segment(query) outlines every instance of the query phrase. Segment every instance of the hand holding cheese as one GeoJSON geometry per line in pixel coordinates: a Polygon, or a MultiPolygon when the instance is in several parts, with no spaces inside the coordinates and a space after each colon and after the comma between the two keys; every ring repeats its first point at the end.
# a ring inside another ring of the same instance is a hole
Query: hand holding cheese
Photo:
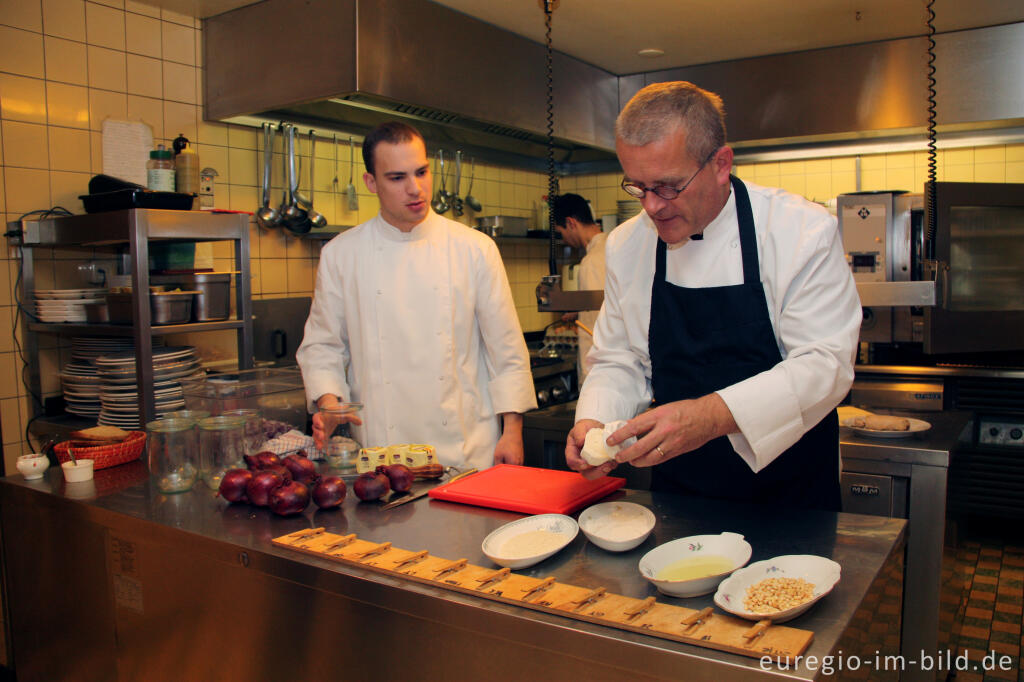
{"type": "Polygon", "coordinates": [[[587,432],[581,454],[582,458],[590,465],[595,467],[612,460],[618,452],[636,442],[635,436],[628,439],[617,445],[611,446],[607,444],[607,439],[616,431],[626,424],[624,419],[606,424],[601,428],[592,428],[587,432]]]}

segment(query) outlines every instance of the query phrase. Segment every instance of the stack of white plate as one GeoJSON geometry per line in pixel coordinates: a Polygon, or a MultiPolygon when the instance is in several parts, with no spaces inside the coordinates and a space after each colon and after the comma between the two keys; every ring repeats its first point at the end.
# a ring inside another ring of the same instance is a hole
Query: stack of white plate
{"type": "Polygon", "coordinates": [[[69,322],[86,322],[85,305],[89,303],[105,301],[105,295],[108,289],[89,288],[80,289],[35,290],[33,293],[35,298],[36,314],[40,321],[46,323],[69,322]]]}
{"type": "Polygon", "coordinates": [[[100,388],[101,380],[96,369],[91,363],[73,360],[66,364],[60,375],[67,412],[86,417],[97,417],[100,413],[100,388]]]}
{"type": "MultiPolygon", "coordinates": [[[[98,417],[101,411],[100,391],[102,382],[95,364],[96,357],[115,353],[129,351],[133,348],[133,340],[126,338],[72,337],[71,360],[65,364],[60,374],[67,412],[86,417],[98,417]]],[[[154,344],[163,344],[163,339],[154,339],[154,344]]]]}
{"type": "Polygon", "coordinates": [[[618,225],[631,218],[641,211],[642,207],[640,201],[635,199],[629,200],[617,200],[617,212],[616,216],[618,225]]]}
{"type": "MultiPolygon", "coordinates": [[[[97,357],[95,363],[101,383],[99,394],[101,405],[98,422],[102,425],[110,425],[128,429],[137,429],[142,427],[138,406],[139,401],[134,349],[97,357]]],[[[186,346],[153,349],[153,360],[155,413],[160,417],[185,407],[180,381],[184,379],[197,378],[202,375],[194,348],[186,346]]]]}

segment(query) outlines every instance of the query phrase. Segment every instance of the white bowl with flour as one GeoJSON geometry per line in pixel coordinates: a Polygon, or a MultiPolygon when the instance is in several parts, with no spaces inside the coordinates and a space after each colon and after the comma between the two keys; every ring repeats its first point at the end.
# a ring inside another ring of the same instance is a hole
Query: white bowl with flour
{"type": "Polygon", "coordinates": [[[491,532],[483,541],[482,548],[485,555],[500,566],[516,569],[529,567],[552,556],[571,542],[578,535],[579,525],[570,517],[559,514],[543,514],[528,517],[508,523],[491,532]]]}
{"type": "Polygon", "coordinates": [[[646,540],[655,525],[655,516],[647,507],[628,502],[608,502],[591,506],[582,512],[579,518],[580,529],[591,542],[608,551],[619,552],[631,550],[646,540]]]}

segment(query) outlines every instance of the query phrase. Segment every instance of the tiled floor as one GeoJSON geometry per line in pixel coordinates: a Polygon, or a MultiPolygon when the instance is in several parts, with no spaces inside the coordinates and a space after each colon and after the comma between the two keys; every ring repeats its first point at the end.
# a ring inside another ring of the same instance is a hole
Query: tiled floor
{"type": "Polygon", "coordinates": [[[1008,536],[986,537],[986,533],[969,534],[958,546],[958,560],[965,573],[964,595],[967,601],[957,652],[967,650],[974,670],[957,672],[955,682],[976,682],[1001,681],[1024,682],[1024,670],[1021,666],[1022,649],[1024,642],[1022,635],[1022,594],[1024,590],[1024,543],[1019,530],[1008,536]],[[988,662],[987,669],[980,669],[978,665],[988,662]]]}

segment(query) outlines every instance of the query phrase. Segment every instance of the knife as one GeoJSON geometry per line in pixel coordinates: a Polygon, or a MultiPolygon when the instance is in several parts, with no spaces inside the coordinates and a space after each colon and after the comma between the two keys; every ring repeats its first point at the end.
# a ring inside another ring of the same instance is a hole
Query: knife
{"type": "Polygon", "coordinates": [[[381,507],[382,510],[388,510],[423,497],[427,495],[433,489],[453,482],[464,477],[468,476],[477,472],[477,468],[471,468],[466,471],[456,475],[443,483],[427,488],[416,493],[409,494],[394,500],[388,502],[381,507]]]}

